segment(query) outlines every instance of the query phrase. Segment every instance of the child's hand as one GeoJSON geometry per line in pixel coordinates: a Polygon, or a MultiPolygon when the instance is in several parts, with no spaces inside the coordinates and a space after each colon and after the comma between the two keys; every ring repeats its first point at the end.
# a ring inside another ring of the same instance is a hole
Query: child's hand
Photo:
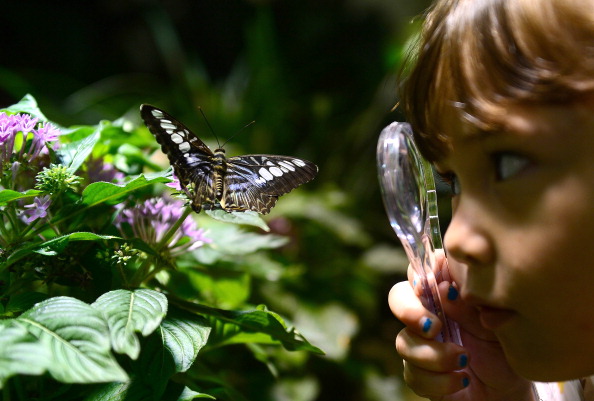
{"type": "MultiPolygon", "coordinates": [[[[398,353],[404,360],[404,380],[415,393],[433,400],[445,401],[534,400],[531,382],[518,376],[510,369],[499,343],[493,333],[483,328],[480,323],[477,310],[465,304],[451,284],[447,282],[439,283],[440,293],[446,315],[459,323],[463,347],[450,343],[438,342],[432,339],[441,331],[441,323],[437,317],[423,307],[416,291],[421,290],[413,287],[413,272],[409,265],[408,273],[409,281],[397,283],[390,292],[389,299],[390,308],[396,317],[407,326],[396,337],[396,348],[398,353]]],[[[443,266],[445,258],[441,255],[438,259],[438,266],[443,266]]]]}

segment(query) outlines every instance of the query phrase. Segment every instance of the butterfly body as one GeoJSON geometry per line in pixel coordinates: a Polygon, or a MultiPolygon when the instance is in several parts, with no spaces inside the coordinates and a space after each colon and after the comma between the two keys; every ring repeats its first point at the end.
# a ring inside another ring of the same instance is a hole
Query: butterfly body
{"type": "Polygon", "coordinates": [[[191,201],[191,206],[197,213],[204,209],[222,209],[229,212],[252,210],[262,214],[268,213],[280,196],[305,183],[314,178],[318,170],[317,166],[309,161],[289,156],[254,154],[227,158],[224,149],[218,148],[213,152],[194,134],[180,122],[161,109],[148,105],[141,105],[141,115],[146,125],[156,138],[171,164],[183,190],[191,201]]]}

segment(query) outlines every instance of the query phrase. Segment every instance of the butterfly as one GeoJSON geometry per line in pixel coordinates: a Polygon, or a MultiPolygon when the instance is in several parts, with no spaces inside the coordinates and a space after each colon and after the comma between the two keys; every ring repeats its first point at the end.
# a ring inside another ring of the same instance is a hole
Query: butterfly
{"type": "Polygon", "coordinates": [[[222,209],[228,212],[239,211],[253,211],[266,215],[276,203],[280,196],[313,179],[319,170],[313,162],[289,156],[257,154],[239,156],[226,158],[224,149],[220,145],[214,152],[183,124],[164,111],[151,105],[143,104],[140,108],[141,117],[167,156],[180,182],[180,186],[191,201],[191,207],[197,214],[202,210],[222,209]]]}

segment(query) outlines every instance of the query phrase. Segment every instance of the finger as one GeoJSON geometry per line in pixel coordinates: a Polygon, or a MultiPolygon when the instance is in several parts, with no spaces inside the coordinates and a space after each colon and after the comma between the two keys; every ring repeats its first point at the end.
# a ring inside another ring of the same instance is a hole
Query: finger
{"type": "Polygon", "coordinates": [[[407,270],[407,277],[410,284],[414,287],[416,284],[417,279],[417,275],[411,265],[412,264],[409,264],[407,270]]]}
{"type": "Polygon", "coordinates": [[[411,286],[406,280],[398,283],[391,288],[388,299],[390,308],[395,316],[405,325],[418,334],[426,338],[433,338],[441,331],[441,322],[437,316],[429,311],[424,307],[411,286]]]}
{"type": "Polygon", "coordinates": [[[444,373],[434,372],[425,370],[405,361],[403,375],[405,381],[410,388],[418,395],[428,398],[433,397],[437,398],[452,394],[468,387],[469,383],[468,375],[463,371],[459,371],[444,373]]]}
{"type": "Polygon", "coordinates": [[[450,282],[453,281],[450,274],[447,258],[443,249],[435,249],[435,273],[437,282],[446,281],[450,282]]]}
{"type": "Polygon", "coordinates": [[[492,341],[496,339],[493,333],[482,326],[479,319],[478,310],[474,307],[469,305],[460,297],[456,283],[442,282],[438,286],[443,309],[446,316],[450,319],[456,321],[463,330],[478,338],[489,341],[492,341]]]}
{"type": "Polygon", "coordinates": [[[443,343],[421,337],[409,329],[403,329],[398,335],[396,339],[396,349],[398,353],[404,360],[417,367],[429,371],[443,373],[464,369],[468,364],[468,357],[464,348],[453,343],[443,343]]]}

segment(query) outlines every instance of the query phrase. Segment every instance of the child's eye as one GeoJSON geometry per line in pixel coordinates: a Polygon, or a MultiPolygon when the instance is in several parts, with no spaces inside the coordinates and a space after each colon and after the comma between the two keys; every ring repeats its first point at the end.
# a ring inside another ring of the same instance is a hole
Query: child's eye
{"type": "Polygon", "coordinates": [[[441,181],[448,185],[450,188],[450,192],[452,196],[456,196],[460,194],[460,186],[459,181],[457,177],[454,173],[438,173],[438,177],[439,177],[441,181]]]}
{"type": "Polygon", "coordinates": [[[526,157],[515,153],[507,152],[501,152],[493,155],[493,159],[495,172],[495,176],[496,180],[501,181],[509,179],[520,173],[522,171],[530,164],[530,160],[526,157]]]}

